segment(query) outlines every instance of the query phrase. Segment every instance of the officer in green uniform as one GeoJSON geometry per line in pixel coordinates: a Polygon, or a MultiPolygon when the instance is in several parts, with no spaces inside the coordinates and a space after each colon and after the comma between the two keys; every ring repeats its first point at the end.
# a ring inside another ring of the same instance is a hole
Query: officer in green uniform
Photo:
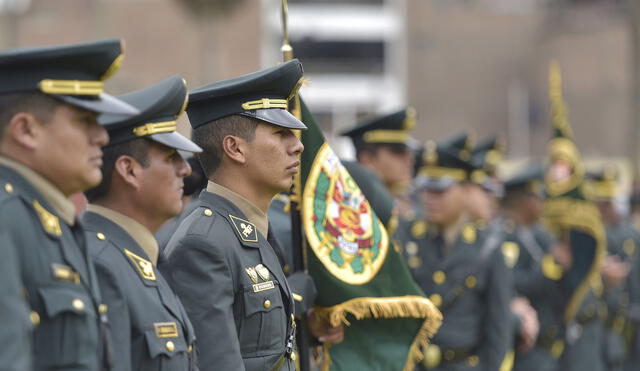
{"type": "Polygon", "coordinates": [[[524,169],[505,181],[505,195],[503,201],[504,217],[501,222],[506,242],[519,246],[517,260],[514,270],[514,281],[517,294],[526,298],[536,311],[539,324],[539,334],[532,349],[525,351],[517,351],[513,370],[522,371],[528,370],[533,371],[553,371],[558,369],[558,361],[564,346],[563,306],[560,298],[563,294],[559,282],[565,269],[554,258],[555,239],[539,225],[542,214],[544,196],[543,169],[541,164],[527,164],[524,169]]]}
{"type": "Polygon", "coordinates": [[[605,349],[605,360],[609,371],[617,371],[622,369],[627,353],[627,347],[625,336],[626,319],[629,307],[629,288],[627,280],[631,262],[635,259],[638,240],[638,234],[633,228],[628,220],[623,217],[616,204],[616,199],[622,195],[619,189],[617,169],[612,166],[607,166],[600,171],[587,173],[586,185],[590,198],[595,202],[599,209],[605,229],[607,241],[607,256],[604,260],[601,270],[604,286],[603,298],[607,306],[606,330],[604,342],[605,349]]]}
{"type": "Polygon", "coordinates": [[[108,127],[111,142],[104,148],[103,181],[85,193],[90,203],[82,217],[90,254],[98,275],[103,301],[108,307],[114,354],[114,370],[122,371],[155,370],[192,370],[196,368],[194,347],[195,333],[180,302],[156,267],[159,255],[159,248],[153,234],[167,219],[180,213],[182,209],[182,196],[183,178],[191,172],[190,167],[177,151],[201,152],[199,147],[176,132],[176,119],[182,114],[187,102],[186,86],[182,77],[174,76],[144,89],[118,97],[140,110],[140,114],[127,120],[117,120],[108,127]]]}
{"type": "MultiPolygon", "coordinates": [[[[97,123],[97,114],[107,113],[128,117],[138,112],[132,106],[103,93],[103,81],[117,70],[123,57],[120,40],[105,40],[85,44],[17,49],[0,52],[0,232],[8,243],[1,249],[13,249],[18,261],[14,268],[18,270],[22,288],[31,311],[30,316],[33,327],[31,362],[34,370],[96,370],[108,368],[109,359],[105,307],[101,301],[95,272],[87,254],[82,225],[76,220],[74,207],[67,197],[97,185],[101,180],[102,147],[108,142],[107,131],[97,123]]],[[[21,359],[21,351],[29,352],[28,348],[18,350],[15,355],[3,355],[14,347],[0,349],[0,359],[21,359]]],[[[23,336],[7,339],[12,331],[2,331],[1,344],[17,341],[16,345],[24,343],[23,336]]],[[[24,315],[8,319],[3,312],[3,320],[15,321],[14,326],[23,326],[24,315]]]]}
{"type": "Polygon", "coordinates": [[[168,259],[161,269],[181,299],[193,323],[199,343],[199,365],[201,370],[294,370],[294,340],[295,334],[293,297],[274,248],[275,235],[271,234],[266,212],[272,198],[278,193],[289,189],[299,166],[298,156],[304,148],[292,130],[307,129],[304,125],[287,111],[289,98],[294,95],[302,77],[302,66],[296,59],[280,65],[236,78],[207,85],[191,92],[187,112],[193,129],[193,140],[204,150],[198,156],[209,181],[207,188],[196,201],[198,206],[180,225],[165,250],[168,259]]]}
{"type": "Polygon", "coordinates": [[[415,160],[414,153],[411,145],[413,141],[410,135],[416,124],[416,113],[414,108],[406,107],[404,109],[380,116],[374,117],[359,123],[354,127],[340,134],[351,139],[355,149],[357,162],[343,160],[343,164],[358,184],[379,217],[386,226],[394,211],[400,215],[412,214],[413,210],[409,195],[415,160]]]}
{"type": "Polygon", "coordinates": [[[498,370],[505,360],[511,341],[510,301],[512,297],[512,279],[507,257],[500,248],[502,243],[500,235],[478,227],[468,216],[464,190],[472,169],[470,164],[459,157],[456,148],[444,147],[428,141],[422,159],[423,163],[416,181],[416,186],[427,219],[400,225],[397,238],[403,243],[405,256],[414,278],[444,316],[443,324],[427,349],[422,367],[437,370],[498,370]]]}

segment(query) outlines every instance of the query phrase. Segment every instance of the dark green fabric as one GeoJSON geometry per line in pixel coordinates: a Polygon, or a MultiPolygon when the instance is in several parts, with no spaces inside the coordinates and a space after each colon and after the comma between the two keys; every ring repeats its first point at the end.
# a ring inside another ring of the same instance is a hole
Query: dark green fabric
{"type": "MultiPolygon", "coordinates": [[[[328,351],[333,361],[331,371],[374,370],[401,370],[406,362],[409,348],[424,321],[420,319],[383,319],[360,321],[350,318],[352,325],[346,328],[344,342],[328,351]],[[391,331],[392,328],[396,329],[404,328],[404,331],[391,331]]],[[[318,292],[316,304],[322,307],[330,307],[355,298],[364,297],[393,297],[409,295],[425,296],[413,280],[400,255],[393,247],[389,246],[385,262],[374,278],[362,285],[351,285],[337,278],[325,268],[313,251],[308,251],[308,269],[315,282],[318,292]]],[[[302,111],[302,121],[310,128],[302,133],[302,141],[306,149],[302,154],[301,176],[303,189],[320,146],[325,142],[324,138],[311,113],[301,99],[302,111]]]]}

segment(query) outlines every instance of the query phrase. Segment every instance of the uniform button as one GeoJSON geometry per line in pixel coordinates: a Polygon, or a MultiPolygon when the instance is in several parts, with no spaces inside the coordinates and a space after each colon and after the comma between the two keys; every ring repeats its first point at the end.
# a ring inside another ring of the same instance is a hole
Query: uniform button
{"type": "Polygon", "coordinates": [[[467,364],[472,367],[475,367],[479,362],[479,357],[475,355],[471,356],[467,359],[467,364]]]}
{"type": "Polygon", "coordinates": [[[189,345],[188,349],[188,353],[191,353],[193,350],[193,346],[191,345],[189,345]]]}
{"type": "Polygon", "coordinates": [[[211,209],[205,209],[204,211],[204,215],[209,217],[213,215],[211,214],[213,214],[211,209]]]}
{"type": "Polygon", "coordinates": [[[440,285],[444,283],[446,280],[446,274],[442,271],[436,271],[433,275],[433,280],[436,284],[440,285]]]}
{"type": "Polygon", "coordinates": [[[465,284],[468,288],[472,288],[476,286],[477,280],[475,276],[468,276],[465,280],[465,284]]]}
{"type": "Polygon", "coordinates": [[[80,299],[76,298],[77,299],[73,299],[72,304],[73,308],[79,311],[80,311],[84,310],[85,306],[84,302],[80,299]]]}
{"type": "Polygon", "coordinates": [[[294,361],[295,361],[297,357],[295,352],[294,352],[292,353],[291,354],[290,359],[294,361]]]}
{"type": "Polygon", "coordinates": [[[13,193],[14,189],[12,185],[13,184],[7,183],[6,183],[4,187],[5,191],[10,194],[13,193]]]}
{"type": "Polygon", "coordinates": [[[438,307],[441,305],[442,301],[442,297],[438,294],[432,294],[429,298],[432,303],[437,307],[438,307]]]}
{"type": "Polygon", "coordinates": [[[449,361],[454,359],[455,355],[455,352],[452,350],[446,350],[444,353],[444,359],[449,361]]]}
{"type": "Polygon", "coordinates": [[[102,314],[106,314],[108,310],[108,306],[105,304],[100,304],[98,308],[99,313],[102,314]]]}
{"type": "Polygon", "coordinates": [[[99,232],[96,235],[96,237],[100,240],[105,240],[106,238],[106,237],[103,233],[99,232]]]}
{"type": "Polygon", "coordinates": [[[271,304],[271,301],[267,299],[267,300],[264,301],[263,305],[265,309],[266,309],[270,308],[271,304]]]}
{"type": "Polygon", "coordinates": [[[34,311],[31,311],[30,314],[30,318],[31,322],[34,326],[38,326],[40,323],[40,317],[38,313],[34,311]]]}
{"type": "Polygon", "coordinates": [[[171,341],[167,341],[166,344],[166,348],[169,352],[173,352],[175,349],[175,344],[171,341]]]}

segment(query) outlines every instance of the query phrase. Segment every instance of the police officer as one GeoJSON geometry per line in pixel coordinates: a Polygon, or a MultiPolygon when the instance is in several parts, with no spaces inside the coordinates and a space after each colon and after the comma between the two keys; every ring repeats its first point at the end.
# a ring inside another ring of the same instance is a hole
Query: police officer
{"type": "Polygon", "coordinates": [[[195,370],[194,348],[195,338],[194,331],[180,302],[156,267],[160,250],[153,234],[167,219],[181,213],[183,178],[190,173],[190,167],[176,150],[200,152],[200,148],[176,132],[176,121],[186,106],[187,92],[184,80],[177,75],[144,89],[118,97],[139,109],[141,113],[127,120],[118,120],[109,126],[110,144],[104,148],[103,180],[97,187],[85,192],[90,203],[82,217],[90,253],[97,271],[103,300],[108,307],[115,360],[113,370],[123,371],[154,370],[195,370]]]}
{"type": "Polygon", "coordinates": [[[628,221],[623,216],[616,203],[621,197],[618,170],[610,164],[601,170],[587,173],[586,185],[590,198],[597,204],[605,229],[607,244],[607,255],[604,260],[601,269],[604,286],[603,298],[607,306],[606,328],[604,339],[605,360],[609,371],[621,371],[627,354],[627,346],[625,330],[629,305],[629,287],[627,280],[631,262],[636,258],[636,248],[639,236],[628,221]]]}
{"type": "MultiPolygon", "coordinates": [[[[101,301],[95,272],[87,254],[82,227],[75,218],[73,205],[66,197],[97,185],[101,180],[102,147],[108,142],[107,131],[97,122],[96,115],[107,113],[128,117],[138,112],[135,108],[103,93],[103,81],[118,69],[123,57],[120,40],[106,40],[84,44],[18,49],[0,52],[0,185],[0,232],[9,243],[2,248],[15,250],[22,289],[32,311],[29,316],[34,327],[31,353],[34,370],[96,370],[108,367],[109,352],[107,348],[105,308],[101,301]]],[[[0,343],[6,344],[14,339],[3,339],[0,343]]],[[[2,338],[11,334],[2,330],[2,338]]],[[[18,323],[23,318],[12,318],[18,323]]]]}
{"type": "Polygon", "coordinates": [[[444,317],[443,323],[426,352],[423,367],[427,369],[446,370],[464,370],[471,369],[498,370],[505,360],[511,339],[510,302],[512,295],[511,273],[507,265],[507,256],[500,247],[502,241],[498,235],[479,227],[469,218],[465,201],[465,185],[468,181],[472,168],[468,161],[461,159],[456,149],[449,146],[442,147],[434,142],[427,142],[423,156],[421,169],[415,184],[427,219],[400,226],[397,237],[403,242],[405,256],[414,278],[435,305],[439,307],[444,317]]]}
{"type": "Polygon", "coordinates": [[[555,240],[540,224],[543,209],[544,195],[543,170],[542,164],[525,164],[525,168],[505,181],[505,194],[503,202],[504,217],[501,222],[506,242],[519,246],[517,260],[513,271],[516,293],[528,300],[535,310],[539,325],[539,335],[532,339],[522,339],[524,344],[532,341],[533,348],[527,349],[519,348],[515,359],[514,370],[529,370],[552,371],[557,370],[558,360],[562,353],[564,346],[563,304],[561,298],[563,294],[559,282],[563,275],[564,269],[554,256],[555,240]]]}
{"type": "Polygon", "coordinates": [[[270,231],[266,212],[273,195],[290,188],[299,166],[298,156],[304,148],[292,130],[307,127],[287,112],[289,98],[294,94],[302,75],[302,65],[295,59],[280,65],[236,78],[211,84],[192,91],[187,111],[193,129],[193,140],[204,150],[198,156],[210,183],[196,202],[198,206],[180,225],[166,249],[168,260],[163,269],[183,303],[194,325],[199,344],[199,366],[203,370],[293,370],[295,356],[293,352],[295,331],[293,320],[293,297],[273,246],[274,236],[270,231]]]}

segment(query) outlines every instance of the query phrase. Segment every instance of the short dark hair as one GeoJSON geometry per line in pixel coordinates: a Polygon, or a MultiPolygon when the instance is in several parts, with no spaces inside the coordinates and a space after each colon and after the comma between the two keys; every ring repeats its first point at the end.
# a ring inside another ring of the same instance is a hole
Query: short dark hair
{"type": "Polygon", "coordinates": [[[202,148],[202,152],[196,155],[208,179],[219,167],[223,157],[223,152],[222,143],[224,138],[229,135],[237,136],[250,142],[254,139],[257,126],[261,121],[247,116],[234,114],[210,122],[200,126],[193,130],[192,137],[192,141],[202,148]]]}
{"type": "Polygon", "coordinates": [[[133,140],[109,146],[103,148],[103,153],[102,180],[99,185],[84,192],[90,204],[105,197],[110,191],[115,164],[118,158],[122,156],[129,156],[133,158],[146,168],[148,165],[148,156],[149,150],[152,144],[151,140],[144,138],[138,138],[133,140]]]}
{"type": "Polygon", "coordinates": [[[40,120],[46,122],[50,121],[56,108],[64,103],[54,98],[43,93],[35,92],[30,92],[26,93],[22,93],[0,94],[0,140],[2,138],[4,131],[13,116],[20,112],[29,112],[33,114],[40,120]]]}

